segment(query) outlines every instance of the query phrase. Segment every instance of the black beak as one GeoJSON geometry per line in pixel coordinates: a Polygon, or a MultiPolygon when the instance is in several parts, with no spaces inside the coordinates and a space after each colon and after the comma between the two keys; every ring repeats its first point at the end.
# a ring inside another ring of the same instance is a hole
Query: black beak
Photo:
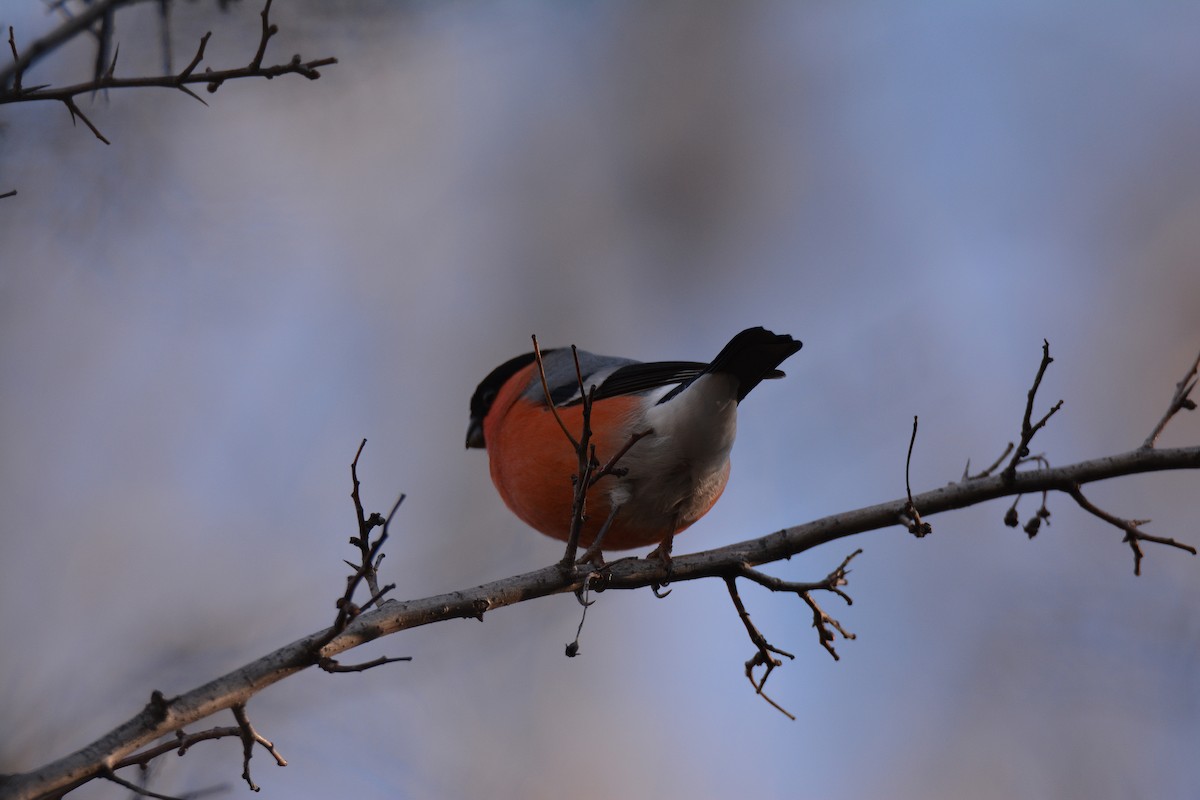
{"type": "Polygon", "coordinates": [[[469,425],[466,437],[466,446],[468,449],[473,448],[477,448],[481,449],[485,448],[485,443],[482,424],[482,421],[473,418],[469,425]]]}

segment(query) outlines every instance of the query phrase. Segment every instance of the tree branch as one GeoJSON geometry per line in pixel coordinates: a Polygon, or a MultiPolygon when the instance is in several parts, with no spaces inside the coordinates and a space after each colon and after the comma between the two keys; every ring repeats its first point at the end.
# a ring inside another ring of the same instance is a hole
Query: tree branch
{"type": "Polygon", "coordinates": [[[11,26],[9,33],[9,43],[13,58],[11,64],[0,71],[0,105],[19,102],[62,101],[71,113],[72,120],[81,119],[99,140],[110,143],[74,102],[77,96],[112,89],[157,87],[175,89],[204,102],[188,85],[205,83],[209,93],[215,92],[225,81],[255,77],[270,79],[287,74],[298,74],[313,81],[320,77],[319,68],[337,63],[337,58],[324,58],[305,61],[297,53],[287,63],[262,66],[268,40],[278,32],[278,27],[268,21],[272,0],[266,0],[261,14],[262,32],[257,49],[247,66],[233,69],[195,71],[202,59],[211,31],[201,38],[195,57],[180,73],[155,76],[122,78],[115,76],[116,52],[109,58],[108,53],[113,27],[113,15],[118,7],[142,0],[100,0],[87,6],[83,12],[71,17],[48,35],[36,41],[20,55],[11,26]],[[23,87],[22,77],[30,65],[83,31],[91,30],[93,24],[100,24],[96,67],[91,80],[55,89],[47,85],[23,87]]]}
{"type": "MultiPolygon", "coordinates": [[[[266,687],[316,663],[389,634],[450,619],[477,618],[491,610],[545,596],[580,591],[589,581],[595,589],[635,589],[655,585],[663,578],[661,561],[631,558],[612,562],[599,570],[584,564],[565,571],[561,563],[460,591],[405,602],[385,601],[379,608],[359,615],[340,633],[330,638],[330,628],[308,635],[197,688],[167,700],[160,695],[138,714],[86,747],[37,770],[0,779],[0,793],[15,800],[25,800],[68,789],[100,775],[104,767],[188,725],[245,702],[266,687]]],[[[1069,492],[1076,486],[1128,475],[1159,471],[1200,469],[1200,446],[1186,448],[1137,450],[1060,467],[1016,472],[1010,481],[1001,475],[950,484],[912,497],[926,517],[1006,496],[1043,491],[1069,492]]],[[[837,539],[898,525],[909,499],[905,497],[784,529],[766,536],[674,558],[672,581],[743,575],[746,568],[784,559],[837,539]]]]}
{"type": "Polygon", "coordinates": [[[1176,385],[1176,389],[1167,410],[1142,445],[1143,448],[1153,448],[1165,427],[1180,410],[1195,410],[1197,406],[1195,401],[1190,398],[1190,394],[1197,384],[1196,376],[1200,368],[1200,352],[1185,375],[1176,385]]]}
{"type": "Polygon", "coordinates": [[[1004,479],[1011,481],[1016,472],[1018,466],[1030,456],[1029,445],[1034,436],[1063,405],[1063,401],[1059,400],[1037,423],[1031,423],[1031,416],[1036,395],[1047,369],[1053,360],[1049,353],[1049,340],[1043,340],[1043,355],[1033,383],[1027,394],[1027,401],[1022,422],[1021,437],[1011,460],[1001,474],[1004,479]]]}
{"type": "Polygon", "coordinates": [[[15,88],[19,92],[20,76],[39,60],[83,32],[90,29],[94,24],[119,7],[133,4],[144,0],[98,0],[87,5],[80,13],[74,14],[45,36],[33,42],[20,57],[16,56],[16,45],[12,45],[14,56],[13,63],[5,68],[0,68],[0,98],[15,88]]]}

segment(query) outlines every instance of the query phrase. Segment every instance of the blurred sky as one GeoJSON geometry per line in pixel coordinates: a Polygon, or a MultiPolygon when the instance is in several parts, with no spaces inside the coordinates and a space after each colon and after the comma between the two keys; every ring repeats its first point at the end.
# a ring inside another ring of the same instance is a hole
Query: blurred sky
{"type": "MultiPolygon", "coordinates": [[[[0,208],[0,632],[0,773],[31,768],[83,745],[141,709],[152,689],[180,693],[331,622],[352,550],[348,463],[365,436],[361,473],[367,509],[384,511],[406,491],[382,572],[402,599],[462,588],[550,564],[561,550],[510,515],[491,487],[484,455],[462,448],[470,392],[490,368],[540,340],[645,359],[708,359],[740,328],[762,324],[805,340],[784,381],[764,385],[744,404],[731,482],[720,505],[675,544],[680,552],[708,548],[900,495],[912,415],[922,418],[913,464],[914,491],[937,487],[991,461],[1014,436],[1045,337],[1055,357],[1038,404],[1066,403],[1034,444],[1058,465],[1140,445],[1200,344],[1200,6],[1175,2],[773,3],[276,3],[269,61],[337,55],[321,79],[230,82],[203,106],[178,92],[117,92],[84,108],[113,144],[105,147],[56,104],[4,106],[0,125],[0,208]]],[[[299,674],[254,698],[250,717],[292,763],[280,770],[260,751],[252,767],[266,797],[409,797],[1192,798],[1200,779],[1200,559],[1150,547],[1139,579],[1120,534],[1054,495],[1051,524],[1034,542],[1001,524],[1006,502],[933,518],[934,535],[918,542],[898,527],[826,546],[770,569],[786,579],[818,579],[857,546],[848,607],[822,599],[858,640],[838,643],[839,663],[821,651],[802,602],[747,588],[743,599],[770,640],[798,656],[772,676],[768,690],[800,719],[792,723],[754,696],[741,671],[753,650],[719,582],[677,585],[668,599],[610,591],[589,611],[579,659],[562,656],[580,617],[573,597],[551,598],[391,637],[361,654],[413,655],[414,661],[359,675],[299,674]]],[[[1087,488],[1091,499],[1117,515],[1154,518],[1150,531],[1198,544],[1195,473],[1136,477],[1087,488]]],[[[258,6],[241,3],[224,15],[207,2],[175,6],[176,63],[208,29],[213,67],[245,64],[258,41],[258,6]]],[[[224,740],[157,765],[153,788],[177,793],[224,783],[241,797],[239,743],[224,740]]],[[[119,15],[120,75],[153,71],[159,58],[152,12],[119,15]]],[[[0,22],[26,44],[53,24],[38,2],[0,4],[0,22]]],[[[36,68],[25,83],[82,80],[92,54],[84,45],[36,68]]],[[[1172,422],[1163,444],[1200,444],[1200,417],[1172,422]]],[[[113,787],[89,786],[79,797],[127,797],[113,787]]]]}

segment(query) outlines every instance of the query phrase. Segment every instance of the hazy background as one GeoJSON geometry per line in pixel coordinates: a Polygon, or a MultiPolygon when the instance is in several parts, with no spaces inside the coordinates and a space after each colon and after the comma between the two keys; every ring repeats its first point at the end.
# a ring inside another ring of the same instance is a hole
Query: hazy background
{"type": "MultiPolygon", "coordinates": [[[[1045,336],[1055,357],[1038,405],[1066,404],[1034,444],[1056,465],[1133,448],[1147,435],[1200,343],[1200,6],[1172,2],[784,3],[278,3],[268,62],[337,55],[320,80],[233,81],[202,105],[168,90],[121,92],[84,107],[113,144],[105,147],[58,104],[4,106],[0,143],[0,215],[0,771],[25,770],[75,749],[139,711],[154,688],[176,695],[331,622],[352,552],[348,462],[364,436],[363,495],[370,511],[407,492],[382,571],[402,599],[462,588],[550,564],[561,550],[510,515],[491,487],[483,454],[462,450],[470,392],[489,369],[540,340],[647,359],[708,359],[740,328],[762,324],[805,340],[784,381],[764,385],[744,404],[732,480],[719,506],[675,545],[687,553],[900,495],[912,415],[922,417],[913,463],[914,490],[932,489],[992,460],[1014,435],[1045,336]]],[[[1033,542],[1001,524],[1006,502],[933,518],[934,535],[918,542],[898,527],[827,546],[770,569],[786,579],[817,579],[860,545],[849,588],[855,605],[822,601],[859,639],[838,644],[838,664],[819,648],[803,603],[747,587],[743,598],[773,643],[798,654],[768,684],[794,723],[754,696],[741,671],[753,650],[719,582],[678,585],[668,599],[610,591],[590,610],[577,659],[562,656],[580,617],[573,597],[552,598],[392,637],[353,656],[412,655],[415,661],[357,675],[301,674],[253,698],[250,717],[292,763],[280,770],[259,750],[252,768],[267,797],[411,797],[1194,798],[1200,775],[1200,559],[1150,547],[1139,579],[1120,533],[1053,496],[1051,526],[1033,542]]],[[[1155,519],[1150,531],[1200,544],[1195,473],[1138,477],[1089,487],[1088,496],[1115,514],[1155,519]]],[[[211,28],[208,64],[246,64],[257,43],[259,5],[242,3],[226,16],[202,2],[175,8],[177,66],[211,28]]],[[[177,793],[225,783],[242,797],[240,743],[228,739],[158,763],[153,788],[177,793]]],[[[155,70],[157,31],[150,8],[119,15],[120,75],[155,70]]],[[[39,3],[4,2],[0,22],[26,44],[52,25],[39,3]]],[[[80,81],[93,56],[84,45],[34,70],[25,83],[80,81]]],[[[1200,416],[1174,421],[1163,444],[1200,444],[1200,416]]],[[[79,797],[127,797],[127,792],[96,784],[79,797]]]]}

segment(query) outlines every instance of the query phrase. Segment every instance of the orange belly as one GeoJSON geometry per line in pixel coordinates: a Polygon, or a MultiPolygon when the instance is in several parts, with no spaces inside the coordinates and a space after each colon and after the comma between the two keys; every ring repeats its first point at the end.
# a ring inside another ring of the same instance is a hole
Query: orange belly
{"type": "MultiPolygon", "coordinates": [[[[537,366],[531,366],[507,383],[485,421],[485,437],[493,482],[505,503],[521,519],[544,535],[566,541],[570,531],[574,492],[573,477],[578,471],[578,456],[545,403],[533,404],[519,398],[537,366]]],[[[623,508],[604,537],[603,548],[616,550],[655,545],[671,534],[683,530],[701,514],[684,523],[666,513],[631,513],[633,508],[623,508]]],[[[641,411],[642,399],[636,396],[605,398],[592,409],[591,424],[598,461],[603,464],[628,443],[630,424],[641,411]]],[[[611,511],[610,492],[621,478],[607,475],[588,490],[580,545],[589,547],[611,511]]],[[[582,405],[558,409],[559,417],[577,440],[582,432],[582,405]]],[[[641,480],[653,480],[653,476],[642,476],[641,480]]]]}

